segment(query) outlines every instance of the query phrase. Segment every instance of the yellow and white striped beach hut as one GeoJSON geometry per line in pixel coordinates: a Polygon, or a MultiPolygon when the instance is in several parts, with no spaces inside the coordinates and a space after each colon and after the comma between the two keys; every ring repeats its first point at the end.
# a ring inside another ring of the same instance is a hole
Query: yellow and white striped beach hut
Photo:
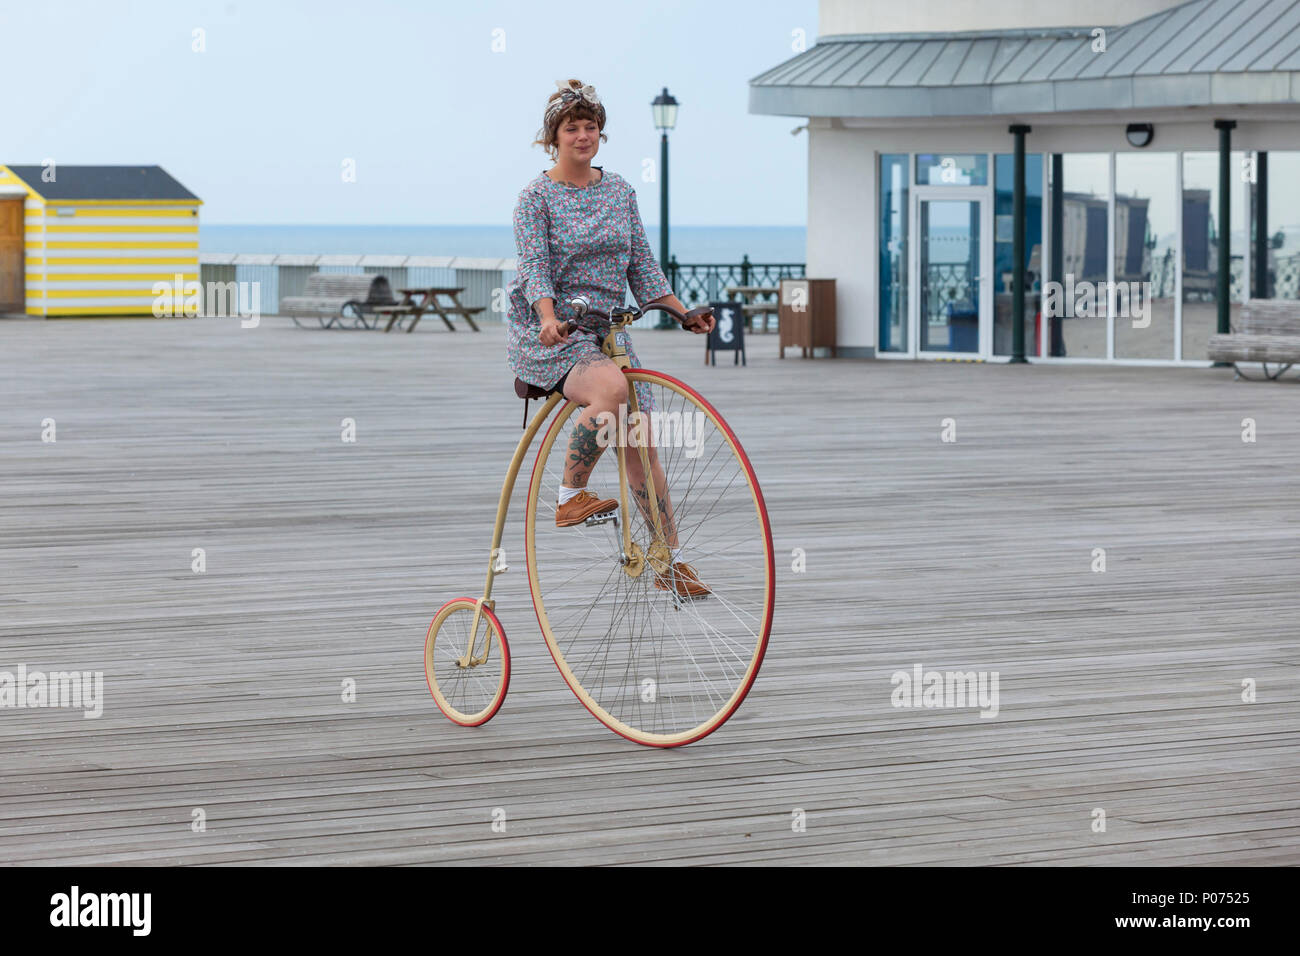
{"type": "Polygon", "coordinates": [[[153,314],[154,284],[199,281],[199,207],[202,201],[159,166],[68,166],[0,165],[0,312],[20,312],[40,316],[95,316],[153,314]]]}

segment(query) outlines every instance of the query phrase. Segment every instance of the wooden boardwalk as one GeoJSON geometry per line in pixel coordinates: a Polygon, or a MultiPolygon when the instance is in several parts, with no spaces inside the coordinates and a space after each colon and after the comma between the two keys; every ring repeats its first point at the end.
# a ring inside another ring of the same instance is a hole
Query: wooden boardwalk
{"type": "Polygon", "coordinates": [[[747,703],[716,735],[670,752],[637,747],[608,732],[579,705],[551,663],[532,612],[522,558],[524,482],[517,488],[505,542],[513,563],[493,592],[515,656],[510,696],[494,721],[471,731],[445,721],[425,689],[421,647],[431,613],[450,596],[480,593],[496,498],[521,423],[499,325],[476,335],[422,325],[414,335],[304,331],[274,317],[247,331],[234,320],[0,322],[0,669],[103,671],[104,713],[94,721],[71,709],[0,709],[0,862],[79,864],[1300,864],[1300,387],[1233,382],[1229,370],[776,360],[775,337],[752,337],[749,368],[701,366],[702,340],[679,332],[634,332],[644,362],[695,382],[730,420],[756,467],[772,516],[778,573],[776,619],[767,659],[747,703]],[[892,707],[892,673],[923,669],[998,672],[1000,712],[892,707]],[[956,419],[957,442],[940,442],[941,419],[956,419]],[[1242,418],[1256,420],[1258,442],[1242,443],[1242,418]],[[356,444],[339,440],[345,417],[356,419],[356,444]],[[56,420],[57,442],[39,440],[44,418],[56,420]],[[192,549],[206,550],[206,573],[191,572],[192,549]],[[791,571],[792,549],[805,549],[806,572],[791,571]],[[1107,571],[1093,573],[1093,548],[1105,548],[1107,571]],[[1245,679],[1255,681],[1257,701],[1241,701],[1245,679]],[[356,702],[341,700],[346,679],[356,681],[356,702]]]}

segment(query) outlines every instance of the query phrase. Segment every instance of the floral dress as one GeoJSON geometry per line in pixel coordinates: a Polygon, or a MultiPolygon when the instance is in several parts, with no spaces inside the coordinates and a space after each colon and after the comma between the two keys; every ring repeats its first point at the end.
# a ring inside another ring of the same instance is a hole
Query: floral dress
{"type": "MultiPolygon", "coordinates": [[[[650,249],[633,189],[621,176],[598,167],[603,173],[599,182],[582,188],[556,183],[542,172],[521,191],[514,213],[518,273],[511,285],[506,361],[519,379],[549,389],[585,354],[601,355],[600,340],[608,330],[608,323],[584,320],[600,328],[600,337],[584,328],[571,332],[566,343],[545,347],[540,341],[540,318],[532,307],[540,298],[553,298],[555,317],[562,322],[577,316],[567,301],[580,294],[593,308],[607,313],[625,303],[628,286],[640,307],[673,292],[650,249]]],[[[626,329],[619,335],[633,367],[641,367],[626,329]]],[[[655,408],[647,387],[638,384],[638,401],[644,410],[655,408]]]]}

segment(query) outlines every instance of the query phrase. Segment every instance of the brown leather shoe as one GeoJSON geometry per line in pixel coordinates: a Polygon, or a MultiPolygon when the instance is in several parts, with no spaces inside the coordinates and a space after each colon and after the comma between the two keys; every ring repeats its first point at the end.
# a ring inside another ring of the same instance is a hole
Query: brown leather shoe
{"type": "Polygon", "coordinates": [[[601,499],[584,489],[567,502],[557,507],[556,514],[556,527],[566,527],[581,524],[589,517],[614,511],[619,507],[616,499],[601,499]]]}
{"type": "MultiPolygon", "coordinates": [[[[683,562],[674,562],[670,573],[677,594],[682,597],[700,597],[711,593],[710,589],[700,581],[695,571],[690,565],[683,562]]],[[[669,590],[669,584],[665,577],[656,573],[656,587],[661,590],[669,590]]]]}

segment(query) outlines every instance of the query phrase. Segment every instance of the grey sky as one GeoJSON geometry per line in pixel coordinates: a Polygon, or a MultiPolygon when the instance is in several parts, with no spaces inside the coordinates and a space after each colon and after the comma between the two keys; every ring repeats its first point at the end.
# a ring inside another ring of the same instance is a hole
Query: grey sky
{"type": "Polygon", "coordinates": [[[530,147],[555,80],[573,76],[595,85],[609,111],[608,138],[595,162],[620,173],[637,188],[646,224],[658,222],[658,185],[641,181],[643,160],[660,152],[648,102],[666,85],[682,105],[671,140],[672,221],[682,225],[804,224],[806,211],[806,133],[790,136],[799,119],[749,115],[746,80],[793,55],[793,30],[804,30],[810,47],[816,39],[817,0],[605,1],[591,4],[374,0],[367,2],[53,0],[0,6],[0,78],[21,97],[0,128],[0,163],[161,164],[204,200],[207,223],[507,224],[520,188],[550,163],[540,147],[530,147]],[[342,182],[343,159],[356,160],[357,182],[342,182]],[[192,51],[194,29],[204,29],[205,53],[192,51]],[[506,49],[491,49],[497,29],[506,49]]]}

